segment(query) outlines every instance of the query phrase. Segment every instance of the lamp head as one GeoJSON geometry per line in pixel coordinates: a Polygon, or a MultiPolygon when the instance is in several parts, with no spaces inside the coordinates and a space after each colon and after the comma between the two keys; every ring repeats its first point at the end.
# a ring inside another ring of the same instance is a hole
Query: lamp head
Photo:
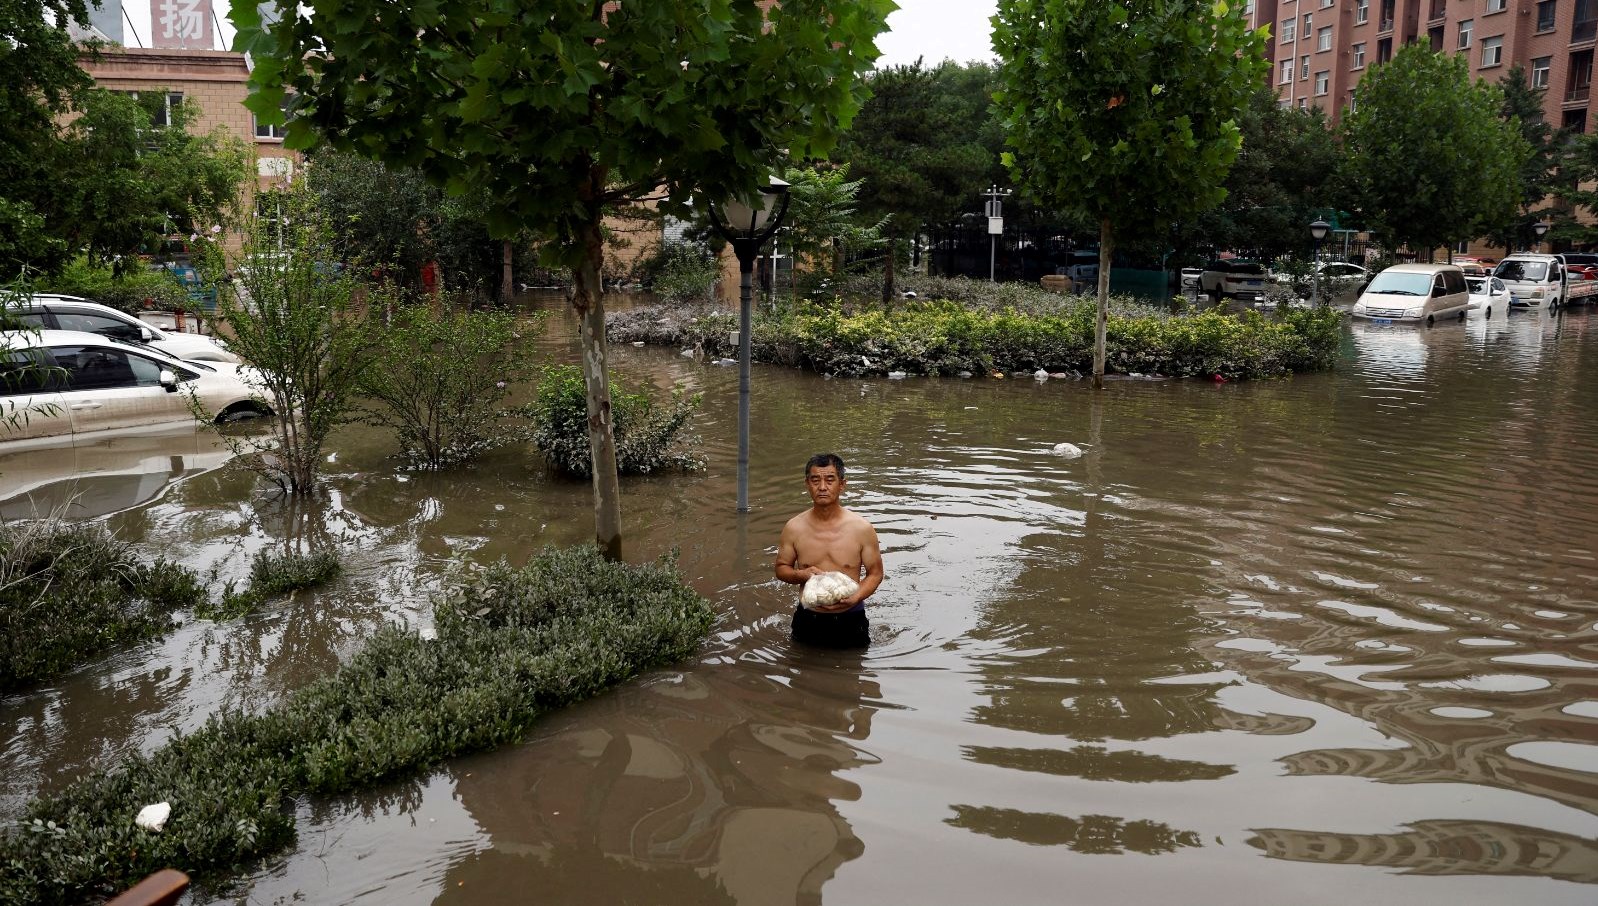
{"type": "Polygon", "coordinates": [[[1309,225],[1310,231],[1313,238],[1317,241],[1324,240],[1330,230],[1330,224],[1321,220],[1316,220],[1309,225]]]}
{"type": "Polygon", "coordinates": [[[1548,222],[1540,220],[1533,224],[1533,228],[1536,235],[1540,240],[1547,233],[1550,228],[1550,224],[1548,222]]]}
{"type": "Polygon", "coordinates": [[[770,176],[768,185],[761,188],[757,199],[733,199],[720,206],[730,230],[745,236],[754,236],[764,228],[776,210],[779,202],[788,191],[790,184],[775,176],[770,176]]]}

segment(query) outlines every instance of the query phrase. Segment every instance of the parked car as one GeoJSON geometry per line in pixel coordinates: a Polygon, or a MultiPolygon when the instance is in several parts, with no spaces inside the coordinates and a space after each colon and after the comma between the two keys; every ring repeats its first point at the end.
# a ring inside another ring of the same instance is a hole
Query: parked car
{"type": "Polygon", "coordinates": [[[1352,311],[1353,317],[1368,319],[1376,323],[1400,322],[1433,324],[1438,320],[1454,316],[1463,321],[1471,303],[1464,274],[1458,266],[1442,264],[1407,264],[1389,267],[1375,276],[1357,301],[1352,311]]]}
{"type": "Polygon", "coordinates": [[[1199,292],[1209,297],[1215,303],[1227,298],[1233,298],[1251,301],[1262,301],[1265,297],[1266,268],[1261,262],[1238,259],[1210,261],[1204,268],[1200,276],[1199,292]]]}
{"type": "Polygon", "coordinates": [[[1467,276],[1466,281],[1471,301],[1471,310],[1482,312],[1486,318],[1492,318],[1496,313],[1502,315],[1509,311],[1512,301],[1512,295],[1505,283],[1496,277],[1486,276],[1475,277],[1467,276]]]}
{"type": "Polygon", "coordinates": [[[1180,285],[1183,290],[1191,289],[1197,292],[1203,272],[1203,268],[1189,267],[1183,267],[1180,272],[1180,285]]]}
{"type": "Polygon", "coordinates": [[[18,415],[11,430],[0,433],[0,453],[45,438],[79,437],[109,430],[193,421],[191,399],[220,422],[272,412],[253,382],[253,370],[232,363],[183,361],[148,347],[125,343],[85,331],[47,330],[0,332],[0,413],[18,415]]]}
{"type": "Polygon", "coordinates": [[[1369,279],[1369,270],[1359,265],[1342,261],[1322,261],[1317,264],[1314,272],[1307,275],[1295,275],[1283,272],[1276,273],[1273,279],[1279,284],[1291,286],[1298,295],[1307,299],[1313,294],[1316,286],[1315,273],[1319,274],[1319,290],[1322,298],[1330,305],[1349,305],[1356,301],[1363,286],[1369,279]]]}
{"type": "Polygon", "coordinates": [[[1583,279],[1583,274],[1568,272],[1565,264],[1559,256],[1529,253],[1517,253],[1503,259],[1494,270],[1494,275],[1503,281],[1514,295],[1516,307],[1546,307],[1551,310],[1567,304],[1593,301],[1598,298],[1598,280],[1590,281],[1583,279]]]}
{"type": "Polygon", "coordinates": [[[10,312],[23,323],[43,329],[83,331],[118,340],[146,345],[180,359],[192,361],[220,362],[238,364],[242,360],[216,338],[194,334],[165,331],[118,310],[78,297],[53,294],[34,294],[28,302],[10,305],[10,312]]]}

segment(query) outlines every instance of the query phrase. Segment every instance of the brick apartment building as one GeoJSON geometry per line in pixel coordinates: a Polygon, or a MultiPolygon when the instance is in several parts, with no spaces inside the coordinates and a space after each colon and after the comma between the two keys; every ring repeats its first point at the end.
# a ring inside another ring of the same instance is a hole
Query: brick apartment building
{"type": "Polygon", "coordinates": [[[1397,47],[1416,41],[1426,42],[1434,49],[1467,55],[1473,76],[1495,82],[1516,62],[1526,70],[1534,86],[1545,89],[1545,119],[1552,125],[1585,132],[1592,117],[1591,83],[1598,26],[1598,0],[1255,0],[1247,5],[1253,26],[1270,29],[1267,56],[1272,65],[1270,80],[1284,105],[1320,108],[1335,120],[1352,101],[1353,91],[1367,67],[1390,59],[1397,47]]]}

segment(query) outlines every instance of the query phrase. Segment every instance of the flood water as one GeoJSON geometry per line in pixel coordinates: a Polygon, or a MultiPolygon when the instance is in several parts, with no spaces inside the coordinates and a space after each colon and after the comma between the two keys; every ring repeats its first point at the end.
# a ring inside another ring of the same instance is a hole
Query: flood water
{"type": "MultiPolygon", "coordinates": [[[[1426,330],[1354,325],[1337,373],[1258,383],[1115,381],[1101,394],[1077,382],[838,379],[769,367],[755,370],[751,514],[735,514],[736,373],[658,349],[614,349],[623,375],[703,393],[704,473],[625,481],[626,555],[638,561],[678,548],[682,571],[722,616],[702,655],[544,720],[529,740],[363,796],[299,802],[300,842],[210,901],[349,903],[1220,903],[1593,904],[1598,888],[1598,313],[1524,314],[1426,330]],[[796,594],[769,576],[781,524],[806,505],[800,467],[822,449],[848,461],[848,504],[878,526],[888,579],[870,604],[875,644],[862,655],[798,649],[785,631],[796,594]],[[1050,455],[1062,440],[1088,450],[1079,460],[1050,455]]],[[[583,542],[592,532],[589,486],[548,477],[534,458],[506,450],[471,470],[424,476],[398,468],[383,437],[352,427],[332,445],[326,525],[346,551],[347,574],[332,587],[229,624],[189,621],[165,640],[120,653],[42,690],[0,700],[0,816],[104,759],[152,747],[221,707],[259,708],[332,669],[380,622],[428,623],[428,596],[457,559],[522,561],[544,544],[583,542]]],[[[140,486],[108,523],[142,549],[239,577],[251,552],[281,531],[283,515],[245,473],[195,465],[192,437],[123,483],[140,486]]],[[[572,322],[557,313],[542,347],[574,362],[572,322]]]]}

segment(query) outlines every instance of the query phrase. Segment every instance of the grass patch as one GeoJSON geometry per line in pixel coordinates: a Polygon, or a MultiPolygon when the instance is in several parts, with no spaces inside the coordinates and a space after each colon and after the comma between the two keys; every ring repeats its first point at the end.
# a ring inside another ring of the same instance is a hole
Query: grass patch
{"type": "Polygon", "coordinates": [[[710,605],[685,585],[670,562],[633,566],[606,561],[592,546],[543,552],[520,570],[502,563],[470,575],[435,603],[437,635],[432,640],[392,626],[377,633],[348,664],[261,715],[225,714],[153,752],[88,777],[51,798],[36,801],[0,838],[0,903],[77,902],[114,893],[167,865],[214,880],[294,842],[293,797],[343,793],[416,772],[445,758],[517,740],[545,713],[578,701],[658,665],[681,660],[696,651],[715,619],[710,605]],[[142,806],[169,801],[173,812],[163,833],[139,830],[132,820],[142,806]]]}
{"type": "Polygon", "coordinates": [[[166,559],[145,563],[136,556],[131,546],[116,540],[102,524],[70,524],[57,518],[0,524],[0,693],[43,682],[88,662],[113,649],[161,635],[171,626],[170,613],[205,601],[205,591],[196,573],[166,559]]]}
{"type": "MultiPolygon", "coordinates": [[[[1021,371],[1090,372],[1096,303],[1089,297],[1060,295],[1009,284],[984,291],[963,280],[930,281],[959,299],[909,300],[889,306],[854,302],[804,303],[760,313],[753,324],[752,349],[756,361],[806,368],[820,373],[849,376],[895,373],[947,376],[1021,371]]],[[[1332,368],[1338,353],[1342,316],[1329,309],[1285,309],[1272,313],[1172,312],[1124,299],[1112,300],[1107,330],[1107,371],[1183,377],[1267,378],[1332,368]]],[[[618,321],[607,329],[615,342],[637,341],[697,348],[711,357],[736,355],[728,333],[736,328],[735,314],[704,310],[677,317],[652,309],[618,321]]]]}
{"type": "Polygon", "coordinates": [[[227,583],[219,602],[213,603],[208,600],[196,607],[196,617],[217,621],[236,618],[254,610],[270,598],[327,583],[341,574],[342,568],[336,551],[325,549],[311,553],[276,553],[266,550],[258,551],[252,559],[248,585],[243,591],[236,591],[232,582],[227,583]]]}

